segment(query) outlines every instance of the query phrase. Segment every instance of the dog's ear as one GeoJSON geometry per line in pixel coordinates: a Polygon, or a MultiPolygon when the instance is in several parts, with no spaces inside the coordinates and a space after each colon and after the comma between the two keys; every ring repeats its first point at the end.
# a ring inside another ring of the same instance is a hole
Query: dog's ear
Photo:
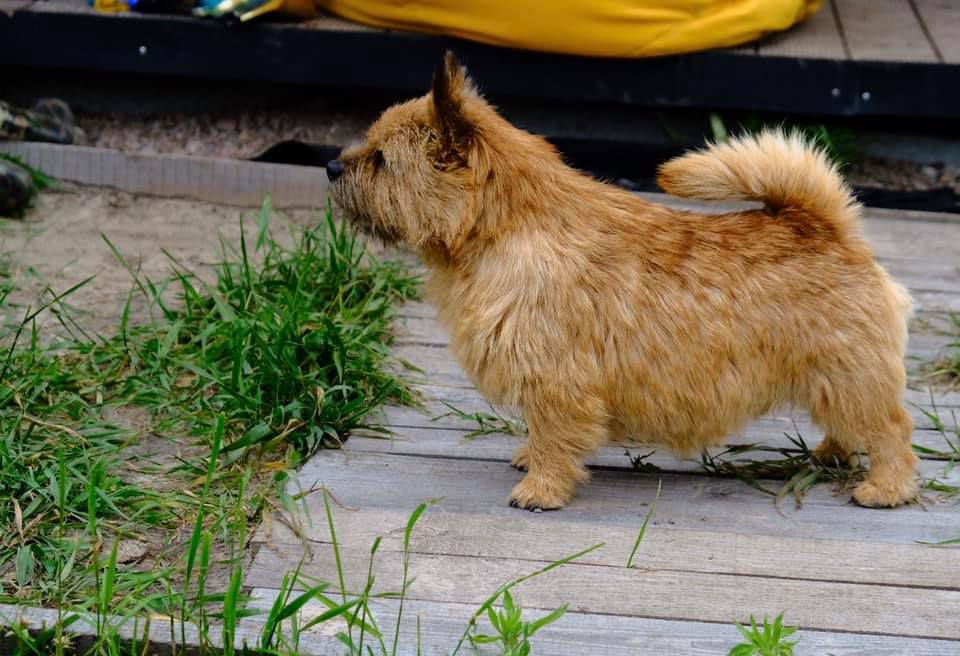
{"type": "Polygon", "coordinates": [[[475,91],[465,71],[452,52],[447,51],[443,63],[434,73],[432,91],[432,103],[435,120],[442,139],[442,147],[446,155],[452,155],[459,159],[464,158],[474,136],[475,127],[466,116],[464,110],[464,103],[467,96],[475,91]]]}

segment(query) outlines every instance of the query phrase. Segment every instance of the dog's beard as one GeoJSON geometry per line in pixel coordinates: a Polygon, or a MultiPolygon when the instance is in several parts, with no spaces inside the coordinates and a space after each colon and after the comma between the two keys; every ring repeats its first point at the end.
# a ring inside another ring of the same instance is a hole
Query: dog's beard
{"type": "Polygon", "coordinates": [[[395,228],[383,226],[382,224],[361,213],[354,211],[346,211],[345,215],[350,224],[357,230],[362,233],[377,239],[386,245],[395,245],[403,241],[403,236],[395,228]]]}

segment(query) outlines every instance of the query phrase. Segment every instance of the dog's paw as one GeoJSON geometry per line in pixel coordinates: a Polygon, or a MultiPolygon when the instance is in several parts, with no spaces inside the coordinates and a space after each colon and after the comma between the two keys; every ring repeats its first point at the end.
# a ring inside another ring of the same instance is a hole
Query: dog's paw
{"type": "Polygon", "coordinates": [[[575,487],[574,483],[541,476],[528,475],[520,483],[515,486],[511,494],[510,506],[533,511],[546,510],[553,510],[561,508],[573,497],[575,487]]]}
{"type": "Polygon", "coordinates": [[[862,506],[875,508],[884,507],[894,507],[915,500],[918,494],[918,486],[915,480],[911,479],[907,481],[887,483],[883,481],[876,481],[869,478],[854,489],[853,498],[856,503],[862,506]]]}
{"type": "Polygon", "coordinates": [[[527,471],[529,462],[529,450],[528,445],[523,444],[514,451],[510,464],[512,467],[521,471],[527,471]]]}

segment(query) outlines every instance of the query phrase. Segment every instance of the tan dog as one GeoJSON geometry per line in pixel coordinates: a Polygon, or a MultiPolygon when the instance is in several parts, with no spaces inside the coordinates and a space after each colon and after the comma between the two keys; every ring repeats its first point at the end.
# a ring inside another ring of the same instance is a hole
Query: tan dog
{"type": "Polygon", "coordinates": [[[707,216],[661,207],[567,167],[548,142],[511,126],[482,98],[450,54],[426,96],[392,107],[370,128],[366,143],[349,149],[327,167],[336,201],[358,227],[389,242],[404,241],[418,250],[432,273],[428,288],[460,362],[490,402],[523,409],[530,440],[515,453],[513,463],[529,472],[512,492],[511,504],[529,509],[561,508],[588,477],[583,458],[604,444],[629,440],[661,445],[681,455],[716,446],[751,420],[787,403],[804,407],[827,434],[816,455],[833,463],[863,448],[871,460],[870,475],[852,493],[859,504],[892,507],[916,497],[916,458],[911,449],[912,418],[903,408],[905,347],[911,298],[875,261],[859,230],[860,209],[832,165],[799,137],[769,131],[673,159],[661,168],[659,184],[673,195],[702,199],[762,200],[766,209],[707,216]]]}

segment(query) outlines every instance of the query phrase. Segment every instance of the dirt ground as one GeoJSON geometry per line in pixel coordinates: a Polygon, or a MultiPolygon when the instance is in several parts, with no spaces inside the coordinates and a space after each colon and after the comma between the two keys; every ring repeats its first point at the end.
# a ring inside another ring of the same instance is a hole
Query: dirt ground
{"type": "MultiPolygon", "coordinates": [[[[69,296],[68,302],[83,327],[106,336],[116,332],[133,281],[132,276],[111,251],[104,238],[109,239],[132,266],[154,281],[163,280],[171,271],[170,255],[196,274],[208,276],[220,258],[221,238],[232,245],[239,242],[241,217],[253,217],[260,209],[231,207],[193,201],[139,196],[108,190],[85,188],[70,188],[59,191],[42,193],[24,221],[0,221],[0,256],[25,286],[14,300],[22,306],[28,304],[37,307],[40,296],[47,287],[59,294],[92,275],[93,280],[69,296]]],[[[309,224],[323,218],[319,211],[295,210],[273,213],[273,224],[279,235],[292,224],[309,224]]],[[[146,315],[146,303],[134,304],[135,318],[146,315]]],[[[58,328],[48,316],[44,323],[56,336],[58,328]]]]}

